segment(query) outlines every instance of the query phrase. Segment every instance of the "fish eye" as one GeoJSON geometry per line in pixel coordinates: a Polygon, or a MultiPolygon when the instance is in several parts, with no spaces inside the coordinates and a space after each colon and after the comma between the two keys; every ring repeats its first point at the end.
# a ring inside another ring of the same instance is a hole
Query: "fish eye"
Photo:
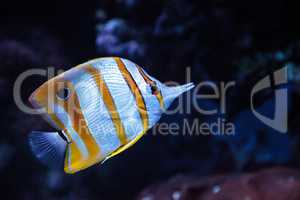
{"type": "Polygon", "coordinates": [[[59,90],[56,95],[59,99],[63,100],[67,100],[69,98],[70,94],[71,93],[69,88],[63,88],[59,90]]]}

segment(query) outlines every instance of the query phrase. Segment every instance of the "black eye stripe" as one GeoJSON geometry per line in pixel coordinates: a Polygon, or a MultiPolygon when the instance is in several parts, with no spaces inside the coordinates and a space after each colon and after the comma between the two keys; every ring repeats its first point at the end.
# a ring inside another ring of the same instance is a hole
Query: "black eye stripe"
{"type": "Polygon", "coordinates": [[[59,90],[56,95],[59,99],[65,100],[69,98],[70,94],[70,92],[69,88],[63,88],[59,90]]]}

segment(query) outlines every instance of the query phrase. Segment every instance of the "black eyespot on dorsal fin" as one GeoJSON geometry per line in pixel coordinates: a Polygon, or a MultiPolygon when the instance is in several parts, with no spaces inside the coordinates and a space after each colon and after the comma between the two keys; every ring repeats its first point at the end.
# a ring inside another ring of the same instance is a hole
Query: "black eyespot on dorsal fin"
{"type": "Polygon", "coordinates": [[[157,86],[156,82],[153,81],[153,82],[149,84],[151,89],[151,93],[154,95],[157,95],[159,92],[159,90],[157,86]]]}

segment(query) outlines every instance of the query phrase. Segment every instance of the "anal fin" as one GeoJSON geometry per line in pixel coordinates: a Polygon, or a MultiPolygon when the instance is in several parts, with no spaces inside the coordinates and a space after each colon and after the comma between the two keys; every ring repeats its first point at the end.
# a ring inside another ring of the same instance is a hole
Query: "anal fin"
{"type": "Polygon", "coordinates": [[[143,131],[143,132],[139,134],[132,140],[126,144],[120,147],[114,151],[101,162],[102,163],[103,163],[109,159],[121,153],[129,148],[135,144],[138,140],[142,138],[146,132],[147,131],[143,131]]]}

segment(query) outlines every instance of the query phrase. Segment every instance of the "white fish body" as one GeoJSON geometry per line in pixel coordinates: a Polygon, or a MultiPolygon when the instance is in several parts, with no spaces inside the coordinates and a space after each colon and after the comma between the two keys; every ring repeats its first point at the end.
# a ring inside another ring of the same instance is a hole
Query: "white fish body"
{"type": "Polygon", "coordinates": [[[66,173],[74,173],[116,155],[131,146],[145,134],[148,129],[155,125],[160,118],[162,113],[169,107],[173,100],[181,94],[193,88],[192,83],[176,87],[168,87],[149,75],[141,68],[134,63],[126,59],[109,57],[96,59],[82,64],[48,81],[40,87],[31,95],[30,100],[37,108],[43,108],[48,110],[46,118],[62,131],[67,141],[67,143],[60,137],[47,137],[46,134],[58,134],[56,133],[45,133],[45,137],[42,137],[42,132],[31,134],[30,138],[30,142],[33,152],[43,161],[48,163],[59,160],[64,156],[61,149],[66,149],[66,155],[64,161],[64,168],[66,173]],[[45,144],[52,147],[51,154],[50,158],[49,149],[45,148],[45,144]],[[49,91],[51,84],[53,89],[49,91]],[[56,142],[52,140],[61,140],[56,142]]]}

